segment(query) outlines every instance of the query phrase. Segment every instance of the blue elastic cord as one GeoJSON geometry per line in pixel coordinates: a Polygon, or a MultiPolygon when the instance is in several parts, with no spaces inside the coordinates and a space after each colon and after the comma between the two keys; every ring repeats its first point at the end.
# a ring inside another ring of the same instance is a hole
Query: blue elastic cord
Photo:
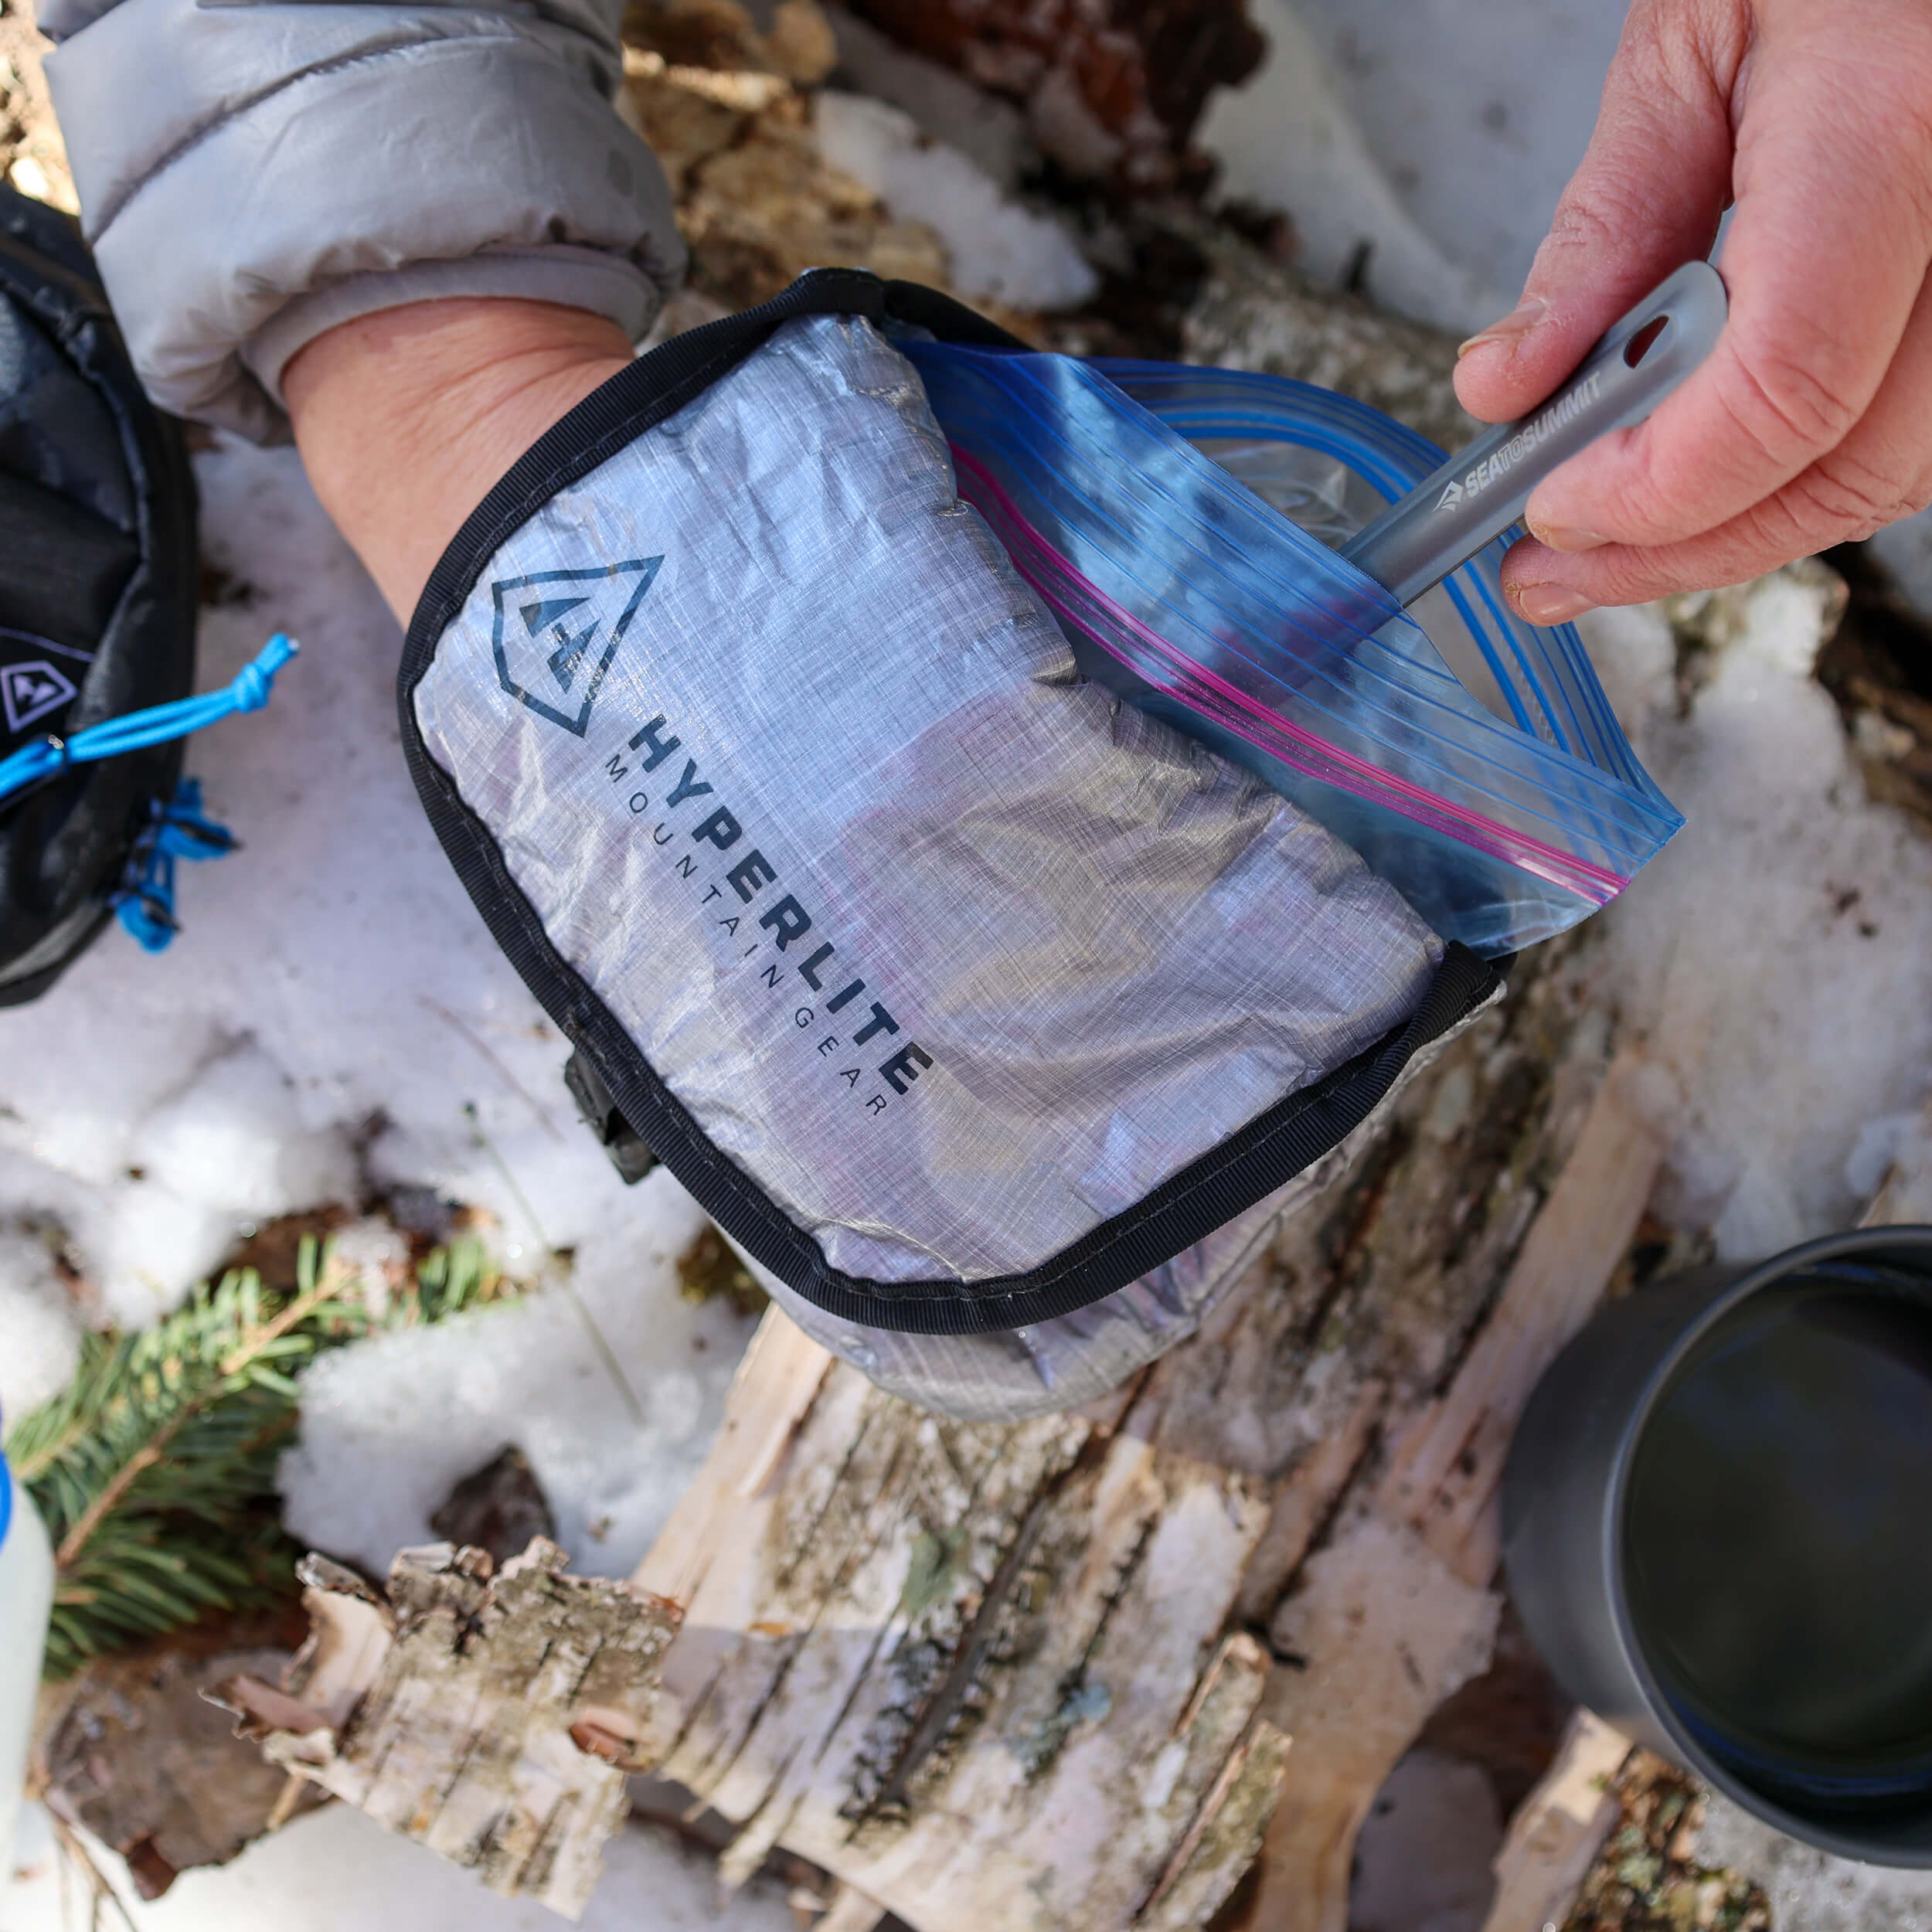
{"type": "Polygon", "coordinates": [[[138,837],[118,892],[109,901],[124,928],[148,952],[160,952],[169,944],[179,927],[174,910],[175,862],[179,858],[197,861],[222,857],[236,849],[238,842],[225,828],[203,816],[199,781],[184,777],[168,805],[151,802],[149,821],[138,837]]]}
{"type": "Polygon", "coordinates": [[[104,759],[182,737],[238,713],[261,709],[267,702],[274,675],[298,651],[295,641],[277,632],[255,658],[226,686],[209,692],[107,720],[83,728],[65,741],[51,736],[22,747],[0,762],[0,801],[27,787],[55,776],[72,764],[104,759]]]}

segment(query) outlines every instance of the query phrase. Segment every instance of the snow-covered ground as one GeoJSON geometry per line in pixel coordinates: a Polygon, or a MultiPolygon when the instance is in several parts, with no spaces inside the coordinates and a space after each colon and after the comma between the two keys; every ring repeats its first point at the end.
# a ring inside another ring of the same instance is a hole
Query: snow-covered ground
{"type": "MultiPolygon", "coordinates": [[[[230,1866],[185,1873],[161,1900],[145,1904],[123,1883],[116,1893],[135,1932],[558,1932],[564,1922],[533,1901],[502,1900],[427,1849],[387,1834],[361,1813],[339,1804],[304,1818],[248,1849],[230,1866]]],[[[583,1932],[797,1932],[798,1921],[777,1883],[760,1879],[722,1902],[715,1861],[657,1827],[633,1825],[607,1846],[604,1880],[579,1923],[583,1932]]],[[[20,1836],[13,1886],[0,1891],[0,1932],[78,1932],[89,1924],[87,1888],[63,1864],[43,1813],[34,1808],[20,1836]]],[[[118,1860],[102,1859],[103,1872],[118,1874],[118,1860]]],[[[111,1906],[97,1923],[117,1923],[111,1906]]]]}
{"type": "MultiPolygon", "coordinates": [[[[506,1265],[553,1284],[518,1308],[344,1351],[310,1378],[302,1442],[284,1471],[297,1534],[379,1566],[427,1527],[450,1482],[512,1439],[530,1456],[580,1567],[621,1574],[639,1555],[702,1454],[748,1326],[723,1308],[680,1301],[670,1264],[700,1224],[693,1204],[665,1175],[626,1190],[577,1123],[560,1079],[565,1048],[494,947],[434,842],[403,768],[393,708],[397,630],[310,496],[293,455],[223,444],[198,458],[208,553],[249,594],[203,614],[203,682],[225,679],[278,627],[304,643],[267,712],[223,725],[190,749],[210,808],[247,842],[219,865],[182,869],[182,937],[158,960],[111,932],[46,1000],[2,1019],[13,1045],[0,1071],[0,1403],[15,1410],[60,1383],[86,1315],[147,1321],[264,1219],[370,1192],[465,1203],[492,1215],[506,1265]],[[98,1304],[76,1311],[56,1254],[91,1283],[98,1304]],[[587,1314],[618,1358],[614,1376],[586,1329],[587,1314]]],[[[1770,585],[1682,716],[1670,633],[1655,612],[1594,619],[1589,641],[1647,759],[1692,824],[1610,917],[1601,990],[1645,1026],[1694,996],[1703,1019],[1679,1070],[1695,1094],[1666,1206],[1740,1255],[1845,1224],[1915,1121],[1932,1077],[1932,848],[1895,814],[1867,805],[1833,706],[1808,676],[1818,594],[1787,579],[1770,585]]],[[[1508,301],[1584,138],[1617,10],[1586,0],[1502,0],[1489,8],[1348,0],[1264,1],[1278,53],[1255,87],[1216,107],[1206,126],[1239,187],[1291,204],[1318,262],[1374,240],[1369,285],[1387,301],[1456,323],[1480,321],[1508,301]]],[[[406,1920],[425,1929],[536,1927],[545,1915],[488,1899],[467,1876],[337,1808],[134,1911],[142,1932],[304,1932],[406,1920]]],[[[863,103],[833,110],[848,166],[940,226],[991,289],[1076,274],[1056,240],[995,203],[890,117],[863,103]]],[[[641,1830],[621,1838],[587,1925],[674,1928],[709,1923],[710,1868],[641,1830]]],[[[54,1932],[62,1907],[50,1868],[0,1900],[0,1932],[54,1932]]],[[[723,1923],[775,1928],[784,1906],[770,1893],[740,1895],[723,1923]]]]}
{"type": "Polygon", "coordinates": [[[1919,1131],[1932,1075],[1932,839],[1896,810],[1868,804],[1836,706],[1811,675],[1832,590],[1823,573],[1800,570],[1724,596],[1734,641],[1718,645],[1688,713],[1681,717],[1673,643],[1655,610],[1604,614],[1587,627],[1596,658],[1618,688],[1647,764],[1689,822],[1605,917],[1604,992],[1658,1040],[1692,1102],[1658,1206],[1682,1227],[1711,1231],[1723,1259],[1753,1259],[1854,1223],[1906,1138],[1919,1131]]]}
{"type": "Polygon", "coordinates": [[[277,628],[303,642],[266,711],[228,722],[190,744],[209,809],[244,840],[240,852],[181,872],[182,935],[157,958],[111,929],[46,998],[6,1021],[20,1043],[0,1073],[0,1210],[17,1230],[0,1256],[0,1400],[17,1409],[58,1378],[71,1331],[47,1252],[57,1240],[118,1321],[150,1321],[253,1226],[276,1214],[399,1189],[486,1210],[507,1268],[538,1278],[563,1250],[577,1298],[555,1291],[469,1318],[469,1338],[403,1334],[359,1352],[359,1375],[325,1371],[311,1392],[311,1427],[291,1475],[296,1533],[383,1567],[401,1543],[430,1540],[427,1518],[454,1480],[513,1439],[529,1454],[578,1564],[617,1574],[634,1563],[703,1454],[748,1326],[723,1306],[680,1300],[672,1263],[702,1222],[668,1174],[627,1189],[579,1122],[560,1077],[566,1048],[492,941],[435,842],[402,764],[393,704],[398,629],[313,499],[294,453],[226,444],[198,458],[208,554],[250,594],[203,614],[203,680],[225,679],[277,628]],[[621,1389],[586,1329],[587,1309],[619,1357],[621,1389]]]}
{"type": "Polygon", "coordinates": [[[967,299],[988,298],[1023,309],[1048,312],[1078,306],[1094,294],[1100,281],[1063,225],[1047,215],[1031,212],[1003,194],[996,180],[959,148],[927,138],[911,115],[879,100],[828,89],[815,101],[814,126],[821,151],[828,164],[858,180],[885,201],[896,218],[925,222],[947,247],[951,284],[967,299]]]}
{"type": "MultiPolygon", "coordinates": [[[[284,1471],[291,1528],[318,1546],[384,1569],[398,1546],[434,1539],[427,1519],[454,1481],[513,1440],[529,1454],[579,1568],[621,1576],[634,1564],[703,1455],[750,1325],[717,1301],[696,1308],[679,1298],[672,1260],[703,1224],[694,1204],[665,1173],[627,1189],[578,1121],[560,1080],[565,1046],[495,948],[434,842],[403,766],[394,716],[398,629],[313,499],[294,453],[226,444],[198,457],[206,553],[248,594],[202,615],[202,682],[225,680],[278,628],[303,642],[266,711],[220,726],[189,747],[209,808],[245,841],[240,853],[181,872],[182,935],[157,958],[111,929],[49,995],[5,1021],[14,1042],[0,1081],[0,1403],[16,1413],[64,1379],[80,1318],[53,1263],[56,1249],[98,1290],[100,1315],[147,1321],[264,1219],[376,1191],[481,1208],[506,1267],[553,1285],[436,1330],[393,1335],[325,1364],[306,1391],[304,1436],[284,1471]]],[[[137,1922],[222,1931],[376,1923],[379,1883],[406,1883],[410,1917],[430,1926],[533,1927],[545,1914],[492,1903],[466,1876],[344,1811],[305,1823],[221,1875],[194,1874],[137,1922]]],[[[653,1927],[709,1923],[710,1869],[641,1832],[622,1839],[604,1889],[612,1927],[638,1896],[662,1901],[653,1927]]],[[[46,1886],[0,1908],[4,1932],[56,1927],[57,1895],[46,1886]]],[[[769,1902],[740,1901],[727,1914],[734,1927],[773,1923],[769,1902]]]]}
{"type": "Polygon", "coordinates": [[[1473,329],[1510,308],[1563,187],[1588,141],[1602,78],[1617,43],[1622,9],[1603,0],[1507,0],[1476,7],[1463,0],[1251,0],[1251,11],[1271,42],[1267,63],[1247,87],[1211,100],[1199,132],[1202,144],[1221,159],[1225,191],[1293,212],[1305,270],[1332,283],[1352,278],[1380,304],[1458,331],[1473,329]]]}
{"type": "MultiPolygon", "coordinates": [[[[1464,0],[1258,0],[1253,12],[1274,39],[1274,63],[1291,58],[1294,22],[1306,32],[1326,94],[1345,111],[1396,202],[1446,258],[1495,297],[1512,301],[1563,185],[1584,151],[1594,120],[1599,90],[1621,31],[1622,8],[1605,0],[1512,0],[1473,8],[1464,0]]],[[[1257,79],[1264,94],[1281,84],[1267,69],[1257,79]]],[[[1372,258],[1366,271],[1372,289],[1377,270],[1372,258]]],[[[1310,219],[1333,221],[1331,209],[1310,219]]]]}

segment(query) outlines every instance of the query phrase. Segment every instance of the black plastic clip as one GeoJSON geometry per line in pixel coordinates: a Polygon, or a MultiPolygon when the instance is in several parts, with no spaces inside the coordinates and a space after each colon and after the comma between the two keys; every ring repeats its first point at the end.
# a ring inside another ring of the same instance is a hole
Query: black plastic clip
{"type": "Polygon", "coordinates": [[[658,1165],[656,1156],[624,1117],[600,1073],[580,1050],[573,1050],[564,1069],[563,1078],[583,1118],[627,1185],[635,1185],[658,1165]]]}

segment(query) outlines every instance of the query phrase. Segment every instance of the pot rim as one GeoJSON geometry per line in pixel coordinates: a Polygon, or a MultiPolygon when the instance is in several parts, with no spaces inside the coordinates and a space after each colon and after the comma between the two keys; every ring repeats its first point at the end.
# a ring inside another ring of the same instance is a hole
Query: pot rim
{"type": "Polygon", "coordinates": [[[1821,1236],[1783,1251],[1740,1272],[1679,1335],[1646,1379],[1617,1435],[1602,1522],[1604,1570],[1610,1584],[1611,1624],[1623,1663],[1638,1687],[1651,1721],[1666,1734],[1676,1755],[1699,1777],[1753,1815],[1794,1838],[1839,1857],[1900,1869],[1932,1869],[1932,1828],[1921,1846],[1875,1845],[1869,1836],[1842,1831],[1828,1820],[1794,1810],[1764,1794],[1713,1758],[1683,1722],[1645,1654],[1630,1610],[1624,1559],[1628,1493],[1634,1450],[1667,1386],[1699,1342],[1745,1300],[1817,1263],[1889,1249],[1923,1250],[1929,1287],[1932,1287],[1932,1224],[1901,1223],[1821,1236]]]}

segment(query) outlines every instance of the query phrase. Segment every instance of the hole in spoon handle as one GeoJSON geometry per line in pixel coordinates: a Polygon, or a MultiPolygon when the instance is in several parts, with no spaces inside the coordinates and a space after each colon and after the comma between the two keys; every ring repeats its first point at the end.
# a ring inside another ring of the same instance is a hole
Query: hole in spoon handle
{"type": "Polygon", "coordinates": [[[1723,328],[1728,304],[1722,281],[1709,264],[1697,260],[1680,267],[1614,324],[1556,393],[1522,420],[1492,428],[1445,462],[1343,546],[1341,553],[1407,605],[1518,521],[1536,483],[1600,437],[1641,420],[1705,359],[1723,328]]]}

